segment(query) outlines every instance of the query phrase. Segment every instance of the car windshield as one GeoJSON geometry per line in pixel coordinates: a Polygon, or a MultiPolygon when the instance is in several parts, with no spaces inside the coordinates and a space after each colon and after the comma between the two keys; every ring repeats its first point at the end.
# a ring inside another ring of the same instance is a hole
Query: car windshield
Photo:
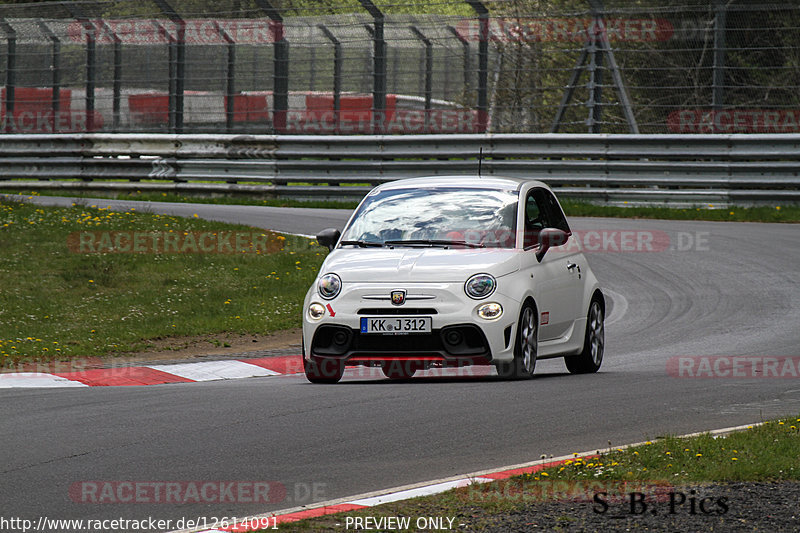
{"type": "Polygon", "coordinates": [[[381,191],[368,197],[358,210],[353,220],[344,233],[339,244],[358,246],[457,246],[505,248],[513,248],[515,244],[516,216],[518,197],[517,191],[481,188],[432,187],[431,188],[393,189],[381,191]]]}

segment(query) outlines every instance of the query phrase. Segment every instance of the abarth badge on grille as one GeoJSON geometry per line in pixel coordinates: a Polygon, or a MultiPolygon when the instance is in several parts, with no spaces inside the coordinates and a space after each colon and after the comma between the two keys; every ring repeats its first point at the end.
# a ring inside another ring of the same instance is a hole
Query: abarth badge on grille
{"type": "Polygon", "coordinates": [[[393,305],[401,305],[405,303],[406,297],[406,290],[392,290],[391,293],[391,301],[393,305]]]}

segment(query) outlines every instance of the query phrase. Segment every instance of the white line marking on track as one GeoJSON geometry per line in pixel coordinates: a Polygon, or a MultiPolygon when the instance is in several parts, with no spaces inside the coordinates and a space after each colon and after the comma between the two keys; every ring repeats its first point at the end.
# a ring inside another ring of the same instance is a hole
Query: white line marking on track
{"type": "Polygon", "coordinates": [[[615,323],[626,315],[629,305],[627,299],[621,294],[615,291],[606,288],[602,290],[604,294],[612,299],[613,303],[611,315],[606,317],[605,324],[608,325],[615,323]]]}
{"type": "MultiPolygon", "coordinates": [[[[260,519],[278,517],[288,514],[344,504],[362,505],[369,507],[376,505],[427,494],[433,494],[461,486],[466,486],[473,483],[483,483],[488,482],[483,476],[490,474],[534,466],[542,464],[548,464],[591,455],[608,452],[619,449],[623,450],[645,444],[645,442],[638,442],[609,448],[552,458],[542,459],[536,461],[481,471],[473,473],[397,487],[324,502],[318,502],[308,506],[298,507],[251,516],[240,520],[240,522],[248,522],[260,519]]],[[[762,425],[762,422],[682,435],[677,438],[692,437],[708,433],[716,437],[762,425]]],[[[196,533],[209,531],[202,528],[174,531],[170,533],[196,533]]]]}
{"type": "Polygon", "coordinates": [[[0,388],[42,388],[65,387],[84,387],[88,386],[80,382],[49,374],[37,373],[8,373],[4,374],[0,374],[0,388]]]}
{"type": "Polygon", "coordinates": [[[356,505],[361,505],[369,507],[373,506],[422,496],[426,496],[440,493],[455,488],[468,486],[474,482],[488,482],[492,480],[481,478],[477,478],[474,480],[466,479],[462,479],[415,488],[374,497],[357,500],[351,500],[347,502],[356,505]]]}
{"type": "Polygon", "coordinates": [[[165,365],[150,365],[149,368],[196,381],[207,381],[229,379],[236,379],[252,377],[261,377],[279,375],[280,373],[251,364],[236,360],[213,361],[193,363],[185,363],[165,365]]]}

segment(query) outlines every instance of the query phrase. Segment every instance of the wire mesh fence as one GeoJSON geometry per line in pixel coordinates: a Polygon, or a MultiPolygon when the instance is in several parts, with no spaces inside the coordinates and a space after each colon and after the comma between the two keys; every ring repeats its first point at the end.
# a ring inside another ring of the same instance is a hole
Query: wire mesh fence
{"type": "Polygon", "coordinates": [[[219,132],[332,134],[371,133],[541,133],[545,132],[738,133],[800,132],[800,1],[794,0],[771,4],[744,0],[637,0],[213,0],[116,0],[0,4],[0,52],[2,129],[6,132],[219,132]]]}

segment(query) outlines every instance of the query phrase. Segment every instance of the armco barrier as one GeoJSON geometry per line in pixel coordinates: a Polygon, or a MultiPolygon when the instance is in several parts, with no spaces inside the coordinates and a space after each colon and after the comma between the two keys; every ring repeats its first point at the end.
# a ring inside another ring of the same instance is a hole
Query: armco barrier
{"type": "Polygon", "coordinates": [[[800,134],[685,135],[577,135],[555,134],[517,135],[459,135],[325,136],[121,134],[0,135],[0,188],[8,190],[52,189],[113,190],[150,189],[165,191],[236,192],[290,196],[358,197],[364,194],[372,185],[393,180],[426,175],[478,174],[478,154],[482,151],[481,175],[540,179],[558,190],[560,195],[609,202],[625,201],[688,204],[715,203],[719,204],[782,203],[800,202],[800,134]],[[110,180],[126,180],[133,183],[106,183],[110,180]]]}

